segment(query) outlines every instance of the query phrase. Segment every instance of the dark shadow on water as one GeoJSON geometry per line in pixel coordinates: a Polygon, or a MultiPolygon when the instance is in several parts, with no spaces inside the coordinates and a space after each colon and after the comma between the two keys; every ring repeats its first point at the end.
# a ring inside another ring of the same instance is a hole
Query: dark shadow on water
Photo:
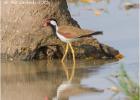
{"type": "Polygon", "coordinates": [[[83,78],[87,78],[91,73],[97,73],[100,68],[100,66],[107,63],[112,62],[111,60],[103,61],[95,61],[91,60],[93,61],[77,61],[77,63],[73,65],[71,61],[67,61],[67,62],[63,64],[58,61],[44,61],[24,62],[2,62],[2,66],[1,70],[2,74],[1,73],[2,87],[2,100],[11,100],[45,100],[45,98],[48,98],[48,100],[58,100],[58,92],[62,91],[61,92],[59,98],[62,98],[59,100],[68,100],[69,96],[76,95],[83,93],[87,93],[102,92],[102,90],[85,86],[80,85],[80,83],[83,78]],[[66,88],[59,88],[61,87],[65,86],[64,87],[66,88]],[[89,70],[89,69],[93,69],[94,70],[89,70]],[[65,87],[68,86],[68,88],[65,87]],[[74,90],[75,92],[72,91],[74,90]]]}

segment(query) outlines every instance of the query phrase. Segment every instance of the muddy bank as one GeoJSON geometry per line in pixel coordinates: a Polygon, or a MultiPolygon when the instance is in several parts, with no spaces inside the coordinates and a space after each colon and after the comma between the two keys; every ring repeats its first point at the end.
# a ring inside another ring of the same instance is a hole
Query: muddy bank
{"type": "MultiPolygon", "coordinates": [[[[47,28],[41,28],[42,20],[47,17],[49,18],[52,17],[57,19],[60,26],[61,25],[71,25],[76,27],[80,27],[76,21],[72,18],[68,9],[67,2],[64,0],[50,0],[48,3],[44,4],[12,4],[10,3],[6,4],[2,1],[2,21],[1,19],[2,27],[2,32],[1,49],[2,59],[18,59],[22,60],[45,59],[58,59],[62,58],[65,46],[64,43],[63,43],[52,34],[51,29],[47,28]]],[[[92,57],[96,59],[109,58],[113,58],[120,53],[119,52],[119,51],[111,47],[98,42],[96,39],[90,38],[86,38],[86,39],[73,43],[74,48],[76,52],[76,58],[80,58],[79,59],[92,57]]],[[[71,58],[71,54],[68,54],[68,58],[71,58]]]]}

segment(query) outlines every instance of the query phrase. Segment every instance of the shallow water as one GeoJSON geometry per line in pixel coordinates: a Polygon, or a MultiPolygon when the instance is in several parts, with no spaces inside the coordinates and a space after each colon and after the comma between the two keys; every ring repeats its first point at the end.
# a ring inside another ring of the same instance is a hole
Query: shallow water
{"type": "MultiPolygon", "coordinates": [[[[99,30],[103,30],[104,35],[97,37],[100,42],[108,44],[119,50],[125,57],[121,60],[117,62],[111,61],[110,60],[106,61],[82,60],[76,62],[76,65],[73,65],[71,61],[67,61],[65,64],[61,64],[60,61],[45,61],[23,62],[2,62],[2,77],[1,75],[2,83],[2,100],[57,100],[57,94],[59,91],[60,87],[65,86],[71,86],[71,88],[63,91],[65,92],[60,92],[59,99],[62,100],[110,100],[108,99],[117,100],[124,100],[122,95],[124,94],[120,93],[116,96],[112,98],[114,93],[107,89],[115,85],[108,80],[111,76],[116,74],[120,70],[120,66],[123,65],[127,71],[134,81],[138,82],[138,69],[139,64],[138,59],[138,26],[138,10],[131,10],[127,12],[119,8],[119,0],[117,0],[106,6],[104,6],[104,3],[94,4],[95,3],[86,5],[81,3],[78,5],[73,4],[69,4],[69,8],[73,16],[79,23],[82,27],[90,29],[99,30]],[[97,6],[102,7],[107,7],[110,13],[104,13],[100,16],[94,16],[92,11],[81,10],[86,6],[91,7],[97,6]],[[103,91],[100,90],[105,90],[103,91]]],[[[134,0],[137,2],[139,1],[134,0]]]]}

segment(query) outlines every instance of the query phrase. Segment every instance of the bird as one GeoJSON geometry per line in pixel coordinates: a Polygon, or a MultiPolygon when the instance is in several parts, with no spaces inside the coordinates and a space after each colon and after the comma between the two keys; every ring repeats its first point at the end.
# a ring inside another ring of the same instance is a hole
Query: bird
{"type": "Polygon", "coordinates": [[[100,93],[105,91],[103,89],[99,89],[92,87],[88,87],[84,85],[78,84],[80,83],[76,83],[69,81],[63,81],[62,84],[61,84],[58,86],[56,96],[52,98],[54,99],[51,100],[69,100],[67,99],[71,96],[74,96],[79,95],[85,93],[100,93]]]}
{"type": "Polygon", "coordinates": [[[90,30],[84,29],[83,29],[76,27],[68,25],[66,26],[67,25],[58,26],[57,20],[53,18],[45,18],[43,21],[42,26],[45,27],[49,26],[51,27],[53,32],[62,42],[66,43],[66,48],[63,56],[61,60],[61,62],[64,62],[64,60],[67,54],[69,47],[70,47],[73,59],[74,64],[75,62],[75,55],[74,50],[71,44],[71,42],[77,41],[81,39],[82,38],[88,37],[92,37],[94,35],[104,34],[103,33],[102,31],[97,31],[95,32],[90,30]]]}
{"type": "Polygon", "coordinates": [[[72,69],[72,72],[70,74],[69,71],[66,65],[64,64],[66,63],[62,63],[63,69],[67,78],[66,80],[62,81],[62,83],[57,87],[56,96],[52,98],[54,99],[51,100],[68,100],[69,97],[72,96],[81,94],[86,93],[92,93],[99,92],[103,92],[104,90],[91,87],[88,87],[84,85],[81,85],[78,81],[78,83],[73,81],[73,79],[75,74],[76,66],[74,62],[72,66],[72,67],[71,71],[72,69]]]}

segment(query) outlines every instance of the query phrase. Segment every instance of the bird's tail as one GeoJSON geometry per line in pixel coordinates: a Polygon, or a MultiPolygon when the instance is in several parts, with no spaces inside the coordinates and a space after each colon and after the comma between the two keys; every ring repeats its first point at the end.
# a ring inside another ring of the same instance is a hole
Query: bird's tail
{"type": "Polygon", "coordinates": [[[89,34],[83,35],[77,38],[89,37],[93,36],[94,35],[102,35],[104,33],[101,31],[96,31],[96,32],[89,34]]]}

